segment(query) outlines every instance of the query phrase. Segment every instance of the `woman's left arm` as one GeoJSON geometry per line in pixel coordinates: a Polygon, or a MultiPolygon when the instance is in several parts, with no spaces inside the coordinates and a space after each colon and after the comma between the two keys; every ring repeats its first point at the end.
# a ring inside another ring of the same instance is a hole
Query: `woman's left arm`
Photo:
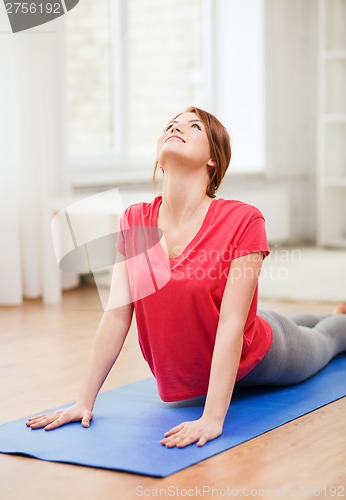
{"type": "Polygon", "coordinates": [[[200,419],[182,423],[165,433],[165,438],[161,440],[161,444],[170,447],[183,447],[196,442],[198,446],[203,446],[206,442],[219,437],[222,433],[225,417],[229,407],[237,375],[242,349],[244,327],[256,287],[261,269],[263,257],[262,252],[257,252],[232,260],[230,269],[222,300],[219,320],[212,361],[208,390],[203,414],[200,419]]]}

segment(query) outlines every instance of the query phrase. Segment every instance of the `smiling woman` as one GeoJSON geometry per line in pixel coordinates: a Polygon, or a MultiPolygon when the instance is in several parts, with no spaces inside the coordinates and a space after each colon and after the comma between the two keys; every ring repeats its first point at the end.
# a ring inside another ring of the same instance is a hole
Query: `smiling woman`
{"type": "Polygon", "coordinates": [[[183,168],[186,164],[192,167],[199,167],[205,169],[205,163],[209,167],[215,167],[214,161],[210,158],[208,139],[201,121],[193,118],[193,113],[184,113],[171,123],[160,137],[158,141],[157,155],[159,164],[163,172],[168,172],[172,163],[176,163],[183,168]]]}
{"type": "Polygon", "coordinates": [[[235,385],[286,384],[299,382],[311,376],[326,365],[337,354],[346,350],[346,315],[340,306],[336,314],[324,317],[308,314],[295,315],[291,319],[273,311],[258,310],[258,281],[263,260],[269,253],[263,216],[257,208],[240,201],[215,198],[215,193],[228,166],[231,152],[229,136],[224,126],[213,115],[197,108],[190,108],[174,117],[164,129],[157,142],[157,163],[163,171],[163,191],[151,202],[132,205],[125,210],[120,222],[120,236],[117,243],[118,259],[114,271],[108,306],[101,320],[79,401],[70,408],[30,418],[26,424],[32,428],[43,427],[50,430],[73,421],[80,421],[85,428],[89,426],[96,396],[121,350],[135,311],[139,340],[143,355],[156,379],[158,391],[162,400],[170,402],[206,396],[203,414],[199,419],[183,423],[167,431],[160,442],[167,447],[183,447],[196,442],[199,447],[221,435],[235,385]],[[197,258],[201,254],[208,259],[197,258]]]}
{"type": "MultiPolygon", "coordinates": [[[[231,158],[231,147],[229,133],[216,117],[199,108],[193,107],[188,107],[185,112],[179,114],[165,127],[164,132],[158,139],[157,156],[153,177],[154,183],[158,165],[164,173],[165,169],[164,166],[165,160],[160,157],[159,153],[161,154],[162,143],[175,137],[186,142],[186,132],[191,131],[192,137],[195,141],[194,144],[198,151],[200,146],[204,155],[209,157],[207,163],[207,173],[209,179],[207,189],[207,193],[211,198],[215,197],[215,192],[219,186],[228,168],[231,158]],[[197,129],[200,133],[194,133],[192,129],[197,129]],[[199,139],[201,143],[199,147],[198,143],[199,139]],[[205,150],[206,146],[208,149],[207,153],[205,150]]],[[[191,157],[188,163],[191,165],[191,157]]]]}

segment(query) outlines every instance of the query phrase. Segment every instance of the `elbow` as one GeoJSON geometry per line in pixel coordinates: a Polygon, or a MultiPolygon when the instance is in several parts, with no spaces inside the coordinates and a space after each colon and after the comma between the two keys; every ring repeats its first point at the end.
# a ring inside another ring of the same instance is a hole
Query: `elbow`
{"type": "Polygon", "coordinates": [[[224,346],[225,351],[229,352],[229,350],[242,352],[244,339],[243,324],[230,323],[226,323],[217,329],[216,342],[224,346]]]}
{"type": "Polygon", "coordinates": [[[233,318],[232,317],[228,317],[224,319],[220,318],[218,326],[218,332],[222,332],[222,334],[229,336],[236,337],[242,340],[244,331],[245,324],[245,320],[241,318],[237,317],[233,318]]]}
{"type": "Polygon", "coordinates": [[[132,303],[131,304],[127,304],[123,306],[117,307],[113,309],[104,311],[104,316],[106,321],[110,321],[113,325],[116,324],[121,324],[126,331],[130,328],[132,320],[134,307],[132,303]]]}

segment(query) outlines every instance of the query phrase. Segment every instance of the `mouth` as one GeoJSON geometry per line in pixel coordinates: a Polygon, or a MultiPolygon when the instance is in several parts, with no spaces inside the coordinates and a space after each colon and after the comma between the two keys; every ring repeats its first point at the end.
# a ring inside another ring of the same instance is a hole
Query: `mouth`
{"type": "Polygon", "coordinates": [[[166,142],[173,140],[179,141],[185,143],[187,142],[182,138],[181,137],[176,135],[171,135],[173,136],[169,136],[165,141],[166,142]]]}

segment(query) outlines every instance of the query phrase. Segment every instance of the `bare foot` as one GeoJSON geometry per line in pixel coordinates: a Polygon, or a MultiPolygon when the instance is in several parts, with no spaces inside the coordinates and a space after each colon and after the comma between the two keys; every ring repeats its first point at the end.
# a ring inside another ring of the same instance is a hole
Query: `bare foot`
{"type": "Polygon", "coordinates": [[[346,314],[346,303],[340,303],[334,308],[333,313],[334,314],[346,314]]]}

